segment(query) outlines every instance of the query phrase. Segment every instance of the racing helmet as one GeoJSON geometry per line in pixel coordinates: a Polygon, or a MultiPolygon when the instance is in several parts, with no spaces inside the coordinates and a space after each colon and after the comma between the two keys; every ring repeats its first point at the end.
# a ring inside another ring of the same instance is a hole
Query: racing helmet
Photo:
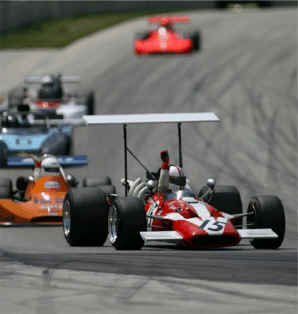
{"type": "Polygon", "coordinates": [[[173,191],[175,191],[183,189],[186,183],[186,178],[183,170],[181,167],[173,165],[170,165],[169,170],[169,188],[173,191]]]}
{"type": "Polygon", "coordinates": [[[52,86],[54,84],[54,80],[53,79],[50,75],[48,75],[44,76],[41,80],[42,87],[43,86],[52,86]]]}
{"type": "Polygon", "coordinates": [[[60,171],[60,165],[57,159],[53,156],[48,156],[44,158],[41,163],[41,167],[44,173],[59,173],[60,171]]]}

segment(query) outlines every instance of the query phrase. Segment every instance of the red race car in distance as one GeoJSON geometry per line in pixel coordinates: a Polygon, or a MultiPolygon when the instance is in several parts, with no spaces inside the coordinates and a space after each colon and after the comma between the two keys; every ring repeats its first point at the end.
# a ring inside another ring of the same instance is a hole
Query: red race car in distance
{"type": "Polygon", "coordinates": [[[189,17],[185,16],[165,16],[161,17],[150,17],[148,20],[150,24],[156,24],[158,25],[156,29],[143,32],[137,33],[136,38],[134,41],[134,50],[137,55],[144,54],[179,54],[188,53],[200,50],[201,43],[200,36],[199,32],[196,31],[192,32],[184,33],[176,31],[173,27],[173,23],[184,22],[188,22],[190,21],[189,17]]]}

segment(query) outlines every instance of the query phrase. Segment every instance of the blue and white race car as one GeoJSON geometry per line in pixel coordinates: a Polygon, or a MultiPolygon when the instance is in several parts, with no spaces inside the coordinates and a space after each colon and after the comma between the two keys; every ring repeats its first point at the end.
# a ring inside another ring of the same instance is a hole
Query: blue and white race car
{"type": "Polygon", "coordinates": [[[87,156],[69,156],[71,149],[72,133],[73,126],[70,121],[63,120],[57,114],[50,112],[35,113],[29,112],[3,112],[0,116],[0,167],[13,166],[29,166],[32,162],[28,163],[26,159],[17,156],[21,153],[48,154],[62,157],[59,161],[65,165],[78,165],[87,164],[87,156]],[[61,156],[68,156],[64,158],[61,156]]]}

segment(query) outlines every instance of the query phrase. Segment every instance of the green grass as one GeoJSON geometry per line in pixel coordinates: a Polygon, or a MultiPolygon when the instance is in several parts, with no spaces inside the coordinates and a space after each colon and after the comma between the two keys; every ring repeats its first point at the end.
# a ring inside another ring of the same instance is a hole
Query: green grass
{"type": "Polygon", "coordinates": [[[54,20],[49,20],[32,24],[21,29],[19,29],[0,34],[0,49],[11,49],[34,48],[58,48],[63,47],[80,38],[119,23],[135,18],[151,14],[156,12],[143,11],[141,12],[126,12],[116,13],[100,14],[54,20]]]}

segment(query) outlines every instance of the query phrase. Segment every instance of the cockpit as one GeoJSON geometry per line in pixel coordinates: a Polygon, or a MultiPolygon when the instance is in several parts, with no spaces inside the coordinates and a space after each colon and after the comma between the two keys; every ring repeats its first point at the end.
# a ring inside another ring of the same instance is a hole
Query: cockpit
{"type": "Polygon", "coordinates": [[[174,200],[178,200],[184,198],[196,198],[196,194],[192,191],[188,189],[182,189],[184,190],[179,190],[174,192],[168,193],[165,197],[165,198],[167,201],[174,200]]]}

